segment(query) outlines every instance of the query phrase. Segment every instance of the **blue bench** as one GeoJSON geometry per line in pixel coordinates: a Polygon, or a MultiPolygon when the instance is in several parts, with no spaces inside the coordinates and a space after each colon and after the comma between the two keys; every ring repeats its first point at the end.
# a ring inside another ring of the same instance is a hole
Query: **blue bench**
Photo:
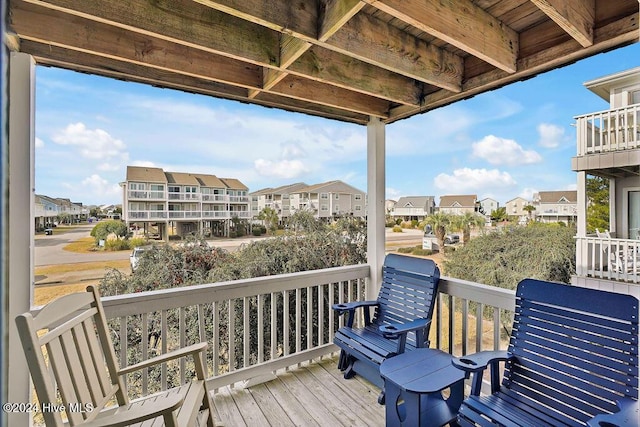
{"type": "Polygon", "coordinates": [[[635,426],[640,425],[638,407],[638,300],[632,296],[530,279],[526,279],[519,283],[516,293],[516,308],[510,342],[506,352],[486,351],[454,360],[454,365],[474,375],[471,394],[463,403],[458,414],[458,422],[463,426],[488,425],[519,426],[635,426]],[[481,395],[482,373],[490,367],[491,395],[481,395]],[[499,362],[505,362],[503,380],[499,379],[499,362]]]}
{"type": "MultiPolygon", "coordinates": [[[[337,367],[343,371],[346,379],[351,378],[357,374],[383,389],[385,384],[379,373],[380,364],[386,359],[416,348],[429,347],[429,329],[438,288],[440,273],[438,268],[432,260],[394,254],[388,254],[383,265],[383,281],[377,300],[373,301],[363,301],[332,305],[339,315],[347,315],[346,324],[335,333],[334,343],[342,349],[337,367]],[[360,328],[353,328],[357,309],[364,309],[364,326],[360,328]],[[372,318],[369,308],[375,308],[372,318]]],[[[379,403],[384,403],[384,391],[379,398],[379,403]]]]}

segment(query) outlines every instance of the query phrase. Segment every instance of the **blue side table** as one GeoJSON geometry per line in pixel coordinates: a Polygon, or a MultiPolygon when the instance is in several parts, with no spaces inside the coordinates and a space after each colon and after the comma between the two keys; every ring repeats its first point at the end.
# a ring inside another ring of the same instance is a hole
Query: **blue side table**
{"type": "Polygon", "coordinates": [[[385,401],[386,427],[395,426],[442,426],[454,421],[464,397],[464,386],[465,372],[452,365],[453,356],[438,349],[419,348],[387,359],[380,365],[380,373],[385,382],[385,401]],[[446,388],[450,389],[448,398],[443,397],[443,392],[446,388]]]}

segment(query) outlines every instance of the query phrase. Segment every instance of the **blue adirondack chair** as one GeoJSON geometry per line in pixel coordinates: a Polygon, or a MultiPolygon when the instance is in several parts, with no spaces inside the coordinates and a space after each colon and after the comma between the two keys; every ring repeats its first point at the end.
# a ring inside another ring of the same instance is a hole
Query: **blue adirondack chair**
{"type": "MultiPolygon", "coordinates": [[[[332,305],[339,315],[347,314],[346,324],[337,331],[333,342],[342,349],[337,367],[343,371],[346,379],[351,378],[357,374],[383,389],[384,383],[379,372],[380,365],[385,359],[415,348],[429,346],[428,336],[440,274],[438,267],[432,260],[394,254],[388,254],[383,265],[383,282],[377,300],[346,303],[332,305]],[[353,328],[357,309],[364,309],[364,328],[353,328]],[[375,309],[373,318],[369,311],[371,307],[375,309]]],[[[384,391],[377,401],[384,404],[384,391]]]]}
{"type": "Polygon", "coordinates": [[[639,426],[638,397],[638,300],[632,296],[529,279],[519,282],[516,294],[516,309],[509,347],[505,352],[480,352],[454,361],[454,365],[474,374],[471,395],[462,403],[457,420],[461,425],[546,426],[639,426]],[[480,395],[482,374],[488,365],[490,369],[491,395],[480,395]],[[499,362],[505,362],[503,380],[499,380],[499,362]]]}

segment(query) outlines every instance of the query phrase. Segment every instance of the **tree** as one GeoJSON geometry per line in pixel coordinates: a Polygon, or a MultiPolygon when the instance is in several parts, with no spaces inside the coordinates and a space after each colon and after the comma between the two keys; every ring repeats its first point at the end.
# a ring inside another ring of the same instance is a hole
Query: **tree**
{"type": "Polygon", "coordinates": [[[476,213],[466,212],[464,214],[458,215],[453,216],[451,221],[453,226],[457,229],[462,231],[463,235],[463,244],[467,244],[470,239],[471,229],[478,227],[483,227],[485,223],[485,217],[476,213]]]}
{"type": "Polygon", "coordinates": [[[533,219],[532,218],[532,212],[536,210],[537,209],[533,206],[531,205],[527,205],[523,207],[524,212],[525,211],[528,212],[529,220],[533,219]]]}
{"type": "Polygon", "coordinates": [[[497,209],[492,211],[490,216],[492,221],[495,222],[501,222],[507,220],[508,216],[507,214],[506,207],[500,207],[497,209]]]}
{"type": "Polygon", "coordinates": [[[442,250],[444,247],[444,239],[449,227],[451,226],[452,217],[449,214],[441,212],[437,212],[426,217],[424,221],[422,222],[421,227],[422,229],[427,224],[432,226],[433,230],[438,242],[438,247],[442,250]]]}
{"type": "Polygon", "coordinates": [[[600,230],[609,230],[609,205],[610,201],[609,186],[609,181],[605,178],[594,176],[589,176],[586,181],[586,193],[588,204],[586,217],[587,233],[594,233],[596,228],[600,230]]]}
{"type": "Polygon", "coordinates": [[[106,240],[111,234],[115,235],[117,239],[119,239],[127,237],[129,231],[125,223],[121,221],[117,220],[106,220],[108,221],[103,221],[94,226],[90,234],[95,239],[96,245],[102,240],[106,240]]]}
{"type": "Polygon", "coordinates": [[[61,212],[63,213],[58,214],[56,219],[59,224],[63,224],[68,223],[66,224],[71,224],[71,216],[70,214],[66,212],[61,212]]]}
{"type": "Polygon", "coordinates": [[[269,234],[273,234],[277,230],[278,220],[278,214],[273,208],[269,207],[264,207],[259,213],[257,217],[259,220],[263,221],[265,226],[269,234]]]}

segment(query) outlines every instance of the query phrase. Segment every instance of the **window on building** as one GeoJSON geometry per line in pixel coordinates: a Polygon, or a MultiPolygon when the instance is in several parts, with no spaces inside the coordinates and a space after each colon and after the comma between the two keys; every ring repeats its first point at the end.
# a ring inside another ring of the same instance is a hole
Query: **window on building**
{"type": "Polygon", "coordinates": [[[321,193],[320,198],[322,199],[326,199],[324,200],[328,199],[328,194],[326,193],[321,193]]]}
{"type": "Polygon", "coordinates": [[[151,191],[164,191],[164,185],[162,184],[151,184],[150,187],[151,191]]]}
{"type": "Polygon", "coordinates": [[[129,184],[129,189],[132,190],[144,190],[145,188],[145,184],[141,183],[131,182],[129,184]]]}
{"type": "Polygon", "coordinates": [[[169,192],[172,193],[179,193],[180,191],[180,187],[178,186],[169,186],[168,189],[169,192]]]}
{"type": "Polygon", "coordinates": [[[354,198],[356,201],[357,199],[357,201],[362,199],[362,195],[360,194],[356,194],[354,198]]]}

